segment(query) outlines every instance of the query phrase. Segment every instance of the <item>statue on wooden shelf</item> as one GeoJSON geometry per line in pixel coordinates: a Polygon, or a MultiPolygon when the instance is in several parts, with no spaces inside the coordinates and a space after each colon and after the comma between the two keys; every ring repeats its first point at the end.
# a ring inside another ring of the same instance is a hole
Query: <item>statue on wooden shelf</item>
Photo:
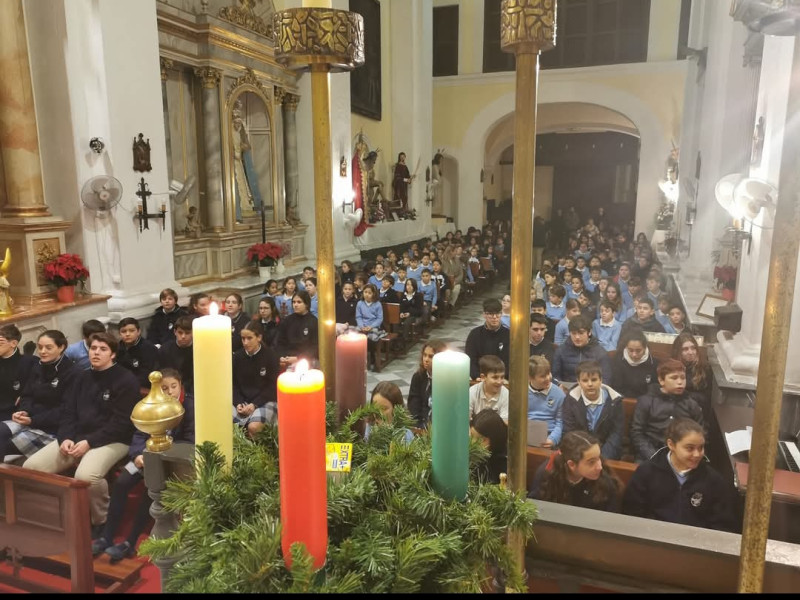
{"type": "Polygon", "coordinates": [[[242,102],[237,100],[234,105],[232,113],[234,164],[234,170],[236,206],[236,222],[242,222],[244,212],[249,216],[261,210],[262,200],[259,189],[257,175],[252,156],[252,149],[246,124],[244,119],[242,102]]]}
{"type": "Polygon", "coordinates": [[[188,214],[186,218],[186,225],[184,229],[184,234],[189,237],[198,238],[202,230],[202,224],[197,206],[190,206],[188,210],[188,214]]]}
{"type": "Polygon", "coordinates": [[[376,178],[375,171],[375,165],[378,155],[379,149],[368,153],[364,159],[364,165],[367,171],[367,198],[372,222],[381,221],[385,219],[386,209],[386,199],[384,193],[384,183],[376,178]]]}
{"type": "Polygon", "coordinates": [[[5,258],[0,267],[0,316],[11,315],[13,312],[12,308],[13,304],[13,300],[10,296],[10,284],[7,277],[10,271],[11,263],[11,255],[10,248],[6,248],[5,258]]]}

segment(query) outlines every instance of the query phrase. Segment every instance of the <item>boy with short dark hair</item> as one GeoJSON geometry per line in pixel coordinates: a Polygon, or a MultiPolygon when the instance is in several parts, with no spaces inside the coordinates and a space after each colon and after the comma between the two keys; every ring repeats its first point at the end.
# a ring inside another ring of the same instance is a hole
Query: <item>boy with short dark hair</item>
{"type": "Polygon", "coordinates": [[[665,333],[664,326],[655,318],[654,304],[653,300],[645,294],[640,294],[637,298],[636,315],[626,320],[622,327],[621,334],[623,338],[631,329],[637,327],[645,332],[650,332],[665,333]]]}
{"type": "Polygon", "coordinates": [[[405,293],[405,284],[407,277],[407,268],[402,264],[396,268],[396,275],[395,282],[393,286],[394,291],[400,294],[405,293]]]}
{"type": "Polygon", "coordinates": [[[568,393],[563,406],[564,434],[573,431],[588,431],[598,438],[601,446],[601,453],[604,458],[616,460],[621,459],[624,422],[624,416],[621,395],[603,383],[603,369],[597,361],[591,360],[579,363],[576,368],[577,385],[568,393]]]}
{"type": "Polygon", "coordinates": [[[657,371],[659,387],[651,386],[647,393],[638,399],[631,425],[630,435],[637,462],[648,460],[656,451],[664,445],[664,434],[669,424],[673,419],[688,418],[705,427],[702,408],[686,391],[686,371],[684,366],[679,360],[669,359],[659,364],[657,371]]]}
{"type": "Polygon", "coordinates": [[[502,305],[495,297],[484,300],[483,307],[484,325],[473,328],[468,335],[465,344],[465,352],[470,358],[470,379],[478,379],[480,375],[479,361],[482,356],[489,355],[496,355],[507,367],[509,355],[510,337],[509,329],[501,326],[501,317],[502,305]]]}
{"type": "Polygon", "coordinates": [[[547,338],[548,322],[543,313],[532,313],[530,316],[529,341],[530,347],[530,356],[543,356],[552,364],[555,348],[553,342],[547,338]]]}
{"type": "Polygon", "coordinates": [[[592,328],[593,336],[604,349],[608,352],[615,351],[619,341],[622,325],[614,317],[614,304],[604,299],[600,304],[600,317],[594,320],[592,328]]]}
{"type": "Polygon", "coordinates": [[[176,320],[187,313],[186,309],[178,305],[178,295],[172,288],[165,288],[160,293],[159,297],[160,305],[155,311],[151,319],[147,334],[147,340],[158,347],[165,343],[174,337],[173,329],[176,320]]]}
{"type": "Polygon", "coordinates": [[[498,357],[493,355],[484,355],[479,359],[480,382],[470,387],[469,395],[470,419],[483,410],[490,409],[495,410],[507,425],[508,419],[508,402],[509,396],[508,389],[503,386],[506,368],[506,364],[498,357]]]}
{"type": "Polygon", "coordinates": [[[176,321],[174,329],[174,338],[162,346],[159,351],[159,364],[161,368],[173,368],[181,374],[182,383],[185,388],[193,393],[193,332],[192,327],[193,317],[183,316],[176,321]]]}
{"type": "Polygon", "coordinates": [[[561,345],[569,338],[569,322],[573,319],[581,315],[581,308],[579,302],[575,299],[570,298],[566,303],[566,316],[556,324],[554,342],[557,345],[561,345]]]}
{"type": "Polygon", "coordinates": [[[378,288],[378,300],[382,303],[399,303],[399,298],[398,294],[394,289],[395,280],[393,276],[389,275],[384,275],[378,288]]]}
{"type": "Polygon", "coordinates": [[[87,369],[90,367],[89,354],[89,341],[92,335],[98,333],[104,333],[106,329],[104,324],[98,320],[94,319],[90,319],[83,323],[82,330],[83,340],[74,343],[69,345],[65,352],[65,356],[74,362],[78,369],[87,369]]]}
{"type": "Polygon", "coordinates": [[[581,362],[589,360],[597,361],[602,366],[603,379],[610,380],[612,373],[610,361],[606,352],[591,335],[591,322],[582,316],[578,316],[570,321],[568,326],[570,337],[556,351],[552,371],[554,378],[560,381],[572,382],[576,381],[576,368],[581,362]]]}
{"type": "Polygon", "coordinates": [[[547,305],[546,310],[546,315],[551,321],[558,322],[566,316],[566,308],[563,301],[567,293],[564,287],[559,285],[554,285],[549,290],[547,305]]]}
{"type": "Polygon", "coordinates": [[[119,325],[120,342],[117,354],[117,362],[135,375],[140,385],[140,393],[144,396],[148,394],[151,388],[151,384],[148,377],[150,373],[158,369],[158,349],[150,342],[142,337],[140,325],[137,319],[131,317],[127,317],[120,320],[119,325]]]}

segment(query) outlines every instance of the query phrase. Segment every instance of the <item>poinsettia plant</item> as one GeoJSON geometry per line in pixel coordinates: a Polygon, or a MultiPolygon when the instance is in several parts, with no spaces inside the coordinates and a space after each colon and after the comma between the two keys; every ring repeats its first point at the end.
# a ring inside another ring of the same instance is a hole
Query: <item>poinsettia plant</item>
{"type": "Polygon", "coordinates": [[[248,261],[254,262],[259,266],[272,266],[276,264],[277,259],[281,258],[287,254],[289,250],[287,243],[274,243],[269,242],[254,244],[247,249],[247,257],[248,261]]]}
{"type": "Polygon", "coordinates": [[[714,279],[716,280],[718,289],[728,289],[732,290],[736,288],[737,271],[736,267],[729,265],[719,266],[714,268],[714,279]]]}
{"type": "Polygon", "coordinates": [[[43,264],[43,272],[45,279],[53,283],[56,287],[73,286],[79,283],[83,284],[90,274],[87,268],[83,265],[81,257],[76,254],[65,254],[56,255],[58,256],[43,264]]]}

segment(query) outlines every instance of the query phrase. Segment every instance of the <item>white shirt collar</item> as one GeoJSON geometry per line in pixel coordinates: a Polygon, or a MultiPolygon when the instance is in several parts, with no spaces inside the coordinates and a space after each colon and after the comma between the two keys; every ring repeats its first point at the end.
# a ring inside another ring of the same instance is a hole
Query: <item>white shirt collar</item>
{"type": "Polygon", "coordinates": [[[600,321],[600,326],[603,327],[613,327],[614,323],[614,322],[613,318],[612,321],[608,323],[606,323],[601,320],[600,321]]]}
{"type": "Polygon", "coordinates": [[[604,396],[602,388],[597,401],[589,401],[581,391],[581,398],[587,407],[596,406],[601,406],[604,401],[604,396]]]}

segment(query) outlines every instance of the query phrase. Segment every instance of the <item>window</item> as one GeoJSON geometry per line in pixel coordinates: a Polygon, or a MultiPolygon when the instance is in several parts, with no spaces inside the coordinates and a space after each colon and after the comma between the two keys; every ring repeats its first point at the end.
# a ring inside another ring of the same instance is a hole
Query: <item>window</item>
{"type": "Polygon", "coordinates": [[[457,4],[450,6],[433,7],[433,77],[458,75],[459,19],[459,8],[457,4]]]}
{"type": "MultiPolygon", "coordinates": [[[[559,0],[557,16],[556,48],[542,53],[540,60],[542,68],[565,68],[646,61],[650,12],[650,0],[559,0]]],[[[484,0],[484,72],[490,72],[514,70],[514,58],[500,49],[500,0],[484,0]]]]}

